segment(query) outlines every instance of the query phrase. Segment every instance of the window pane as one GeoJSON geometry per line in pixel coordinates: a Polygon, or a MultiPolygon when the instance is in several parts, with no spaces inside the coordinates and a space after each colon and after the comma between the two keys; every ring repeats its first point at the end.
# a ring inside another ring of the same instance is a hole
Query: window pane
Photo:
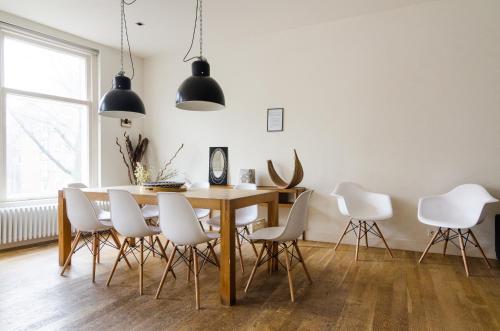
{"type": "Polygon", "coordinates": [[[4,79],[6,87],[22,90],[84,100],[87,100],[86,75],[86,68],[87,62],[85,57],[47,48],[34,43],[27,42],[22,40],[6,37],[4,44],[4,61],[5,75],[4,79]]]}
{"type": "Polygon", "coordinates": [[[57,196],[57,190],[72,182],[88,182],[88,153],[87,118],[88,110],[87,106],[71,104],[36,98],[8,94],[6,98],[6,134],[7,186],[6,190],[7,200],[51,196],[57,196]]]}

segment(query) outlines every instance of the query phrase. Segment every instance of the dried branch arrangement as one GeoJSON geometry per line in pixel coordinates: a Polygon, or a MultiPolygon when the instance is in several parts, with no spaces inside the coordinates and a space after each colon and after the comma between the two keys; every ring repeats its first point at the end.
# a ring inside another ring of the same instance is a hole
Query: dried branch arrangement
{"type": "Polygon", "coordinates": [[[137,143],[135,147],[133,145],[128,134],[124,131],[125,142],[126,156],[122,146],[119,141],[119,137],[116,137],[116,144],[122,157],[123,161],[127,168],[129,180],[130,183],[134,185],[137,184],[137,179],[135,175],[136,171],[137,164],[141,162],[146,152],[149,142],[148,138],[143,138],[141,134],[139,134],[137,143]]]}
{"type": "Polygon", "coordinates": [[[177,156],[184,146],[184,144],[181,144],[180,146],[171,158],[164,165],[158,173],[156,179],[156,181],[164,181],[175,177],[179,174],[178,173],[176,169],[169,168],[171,165],[173,161],[177,156]]]}

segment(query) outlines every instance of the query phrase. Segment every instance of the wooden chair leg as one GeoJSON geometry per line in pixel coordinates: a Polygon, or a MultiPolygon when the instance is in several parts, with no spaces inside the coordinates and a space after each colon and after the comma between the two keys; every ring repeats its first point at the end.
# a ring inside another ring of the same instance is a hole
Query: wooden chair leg
{"type": "MultiPolygon", "coordinates": [[[[116,230],[112,229],[111,228],[110,233],[111,237],[115,243],[119,251],[121,248],[122,244],[120,244],[118,236],[116,232],[116,230]]],[[[123,254],[123,257],[126,263],[130,269],[132,268],[130,262],[129,262],[127,257],[123,254]]]]}
{"type": "MultiPolygon", "coordinates": [[[[258,253],[257,248],[256,248],[254,243],[251,240],[250,243],[253,249],[255,256],[258,257],[258,253]]],[[[244,229],[244,231],[248,237],[250,234],[248,227],[249,226],[245,226],[244,229]]]]}
{"type": "Polygon", "coordinates": [[[109,276],[107,281],[106,286],[109,286],[115,271],[121,256],[125,256],[126,249],[127,249],[129,245],[129,242],[126,237],[123,241],[123,244],[122,242],[121,247],[117,256],[111,272],[109,276]]]}
{"type": "Polygon", "coordinates": [[[357,241],[355,253],[355,261],[358,261],[359,245],[361,237],[362,227],[361,221],[359,221],[359,224],[357,237],[357,241]]]}
{"type": "Polygon", "coordinates": [[[431,246],[433,245],[434,241],[436,238],[441,228],[439,228],[438,231],[436,231],[434,235],[430,240],[427,246],[421,256],[418,262],[420,264],[422,260],[423,260],[431,246]]]}
{"type": "Polygon", "coordinates": [[[287,248],[285,244],[285,259],[287,272],[289,285],[291,300],[293,302],[295,302],[295,300],[293,284],[290,268],[290,264],[288,248],[287,248]]]}
{"type": "Polygon", "coordinates": [[[97,253],[96,251],[97,257],[97,263],[100,264],[100,254],[101,246],[100,239],[101,235],[98,231],[96,234],[97,238],[97,253]]]}
{"type": "Polygon", "coordinates": [[[365,240],[365,244],[366,248],[370,247],[368,245],[368,234],[366,221],[363,221],[363,229],[365,240]]]}
{"type": "Polygon", "coordinates": [[[344,231],[334,248],[334,251],[336,251],[341,242],[348,230],[350,225],[351,225],[352,221],[350,219],[344,231]]]}
{"type": "Polygon", "coordinates": [[[195,289],[195,293],[196,309],[199,310],[200,308],[200,297],[199,280],[198,259],[198,254],[196,250],[196,247],[191,247],[190,249],[193,256],[194,264],[194,271],[195,289]]]}
{"type": "Polygon", "coordinates": [[[383,242],[391,257],[392,258],[394,258],[393,254],[386,241],[376,222],[373,222],[374,226],[376,227],[377,231],[379,234],[383,242]]]}
{"type": "Polygon", "coordinates": [[[95,275],[97,259],[98,251],[99,247],[98,240],[98,233],[94,233],[93,235],[92,250],[93,259],[92,278],[92,282],[95,282],[95,275]]]}
{"type": "MultiPolygon", "coordinates": [[[[158,243],[158,247],[160,248],[161,253],[165,258],[168,264],[168,258],[166,252],[163,247],[158,236],[156,236],[155,241],[159,242],[158,243]]],[[[171,270],[170,270],[174,278],[175,279],[176,279],[176,275],[173,270],[172,268],[171,270]]]]}
{"type": "Polygon", "coordinates": [[[163,248],[164,248],[165,252],[166,251],[169,244],[171,243],[170,240],[167,239],[166,243],[163,248]]]}
{"type": "Polygon", "coordinates": [[[312,280],[307,268],[304,260],[298,245],[297,241],[294,241],[293,244],[297,252],[297,254],[299,258],[305,272],[310,284],[312,284],[312,280]]]}
{"type": "Polygon", "coordinates": [[[467,260],[464,243],[463,241],[461,229],[458,229],[458,234],[461,252],[462,254],[463,262],[467,277],[469,277],[469,271],[468,267],[467,260]]]}
{"type": "Polygon", "coordinates": [[[171,264],[172,266],[173,261],[177,248],[178,247],[174,245],[174,247],[171,253],[166,266],[163,274],[158,288],[156,293],[155,298],[158,299],[163,286],[167,276],[169,269],[171,269],[171,264]]]}
{"type": "Polygon", "coordinates": [[[187,281],[189,282],[191,278],[191,273],[193,262],[193,253],[191,249],[189,249],[188,269],[187,272],[187,281]]]}
{"type": "Polygon", "coordinates": [[[216,264],[219,269],[220,269],[220,266],[218,258],[213,248],[213,247],[210,242],[207,242],[207,245],[209,249],[211,254],[213,257],[216,264]]]}
{"type": "Polygon", "coordinates": [[[152,250],[152,256],[155,257],[155,253],[154,248],[156,242],[153,237],[154,236],[149,236],[149,240],[152,250]]]}
{"type": "Polygon", "coordinates": [[[443,252],[443,256],[447,255],[446,254],[447,246],[449,240],[449,236],[450,230],[449,228],[447,229],[445,234],[443,234],[444,236],[444,241],[443,252]]]}
{"type": "Polygon", "coordinates": [[[489,268],[491,269],[492,267],[482,248],[479,243],[477,239],[473,233],[470,229],[468,230],[474,241],[476,246],[477,246],[480,251],[482,255],[484,260],[489,268]]]}
{"type": "Polygon", "coordinates": [[[78,231],[73,241],[70,252],[66,260],[62,270],[60,274],[62,276],[67,268],[71,260],[72,255],[73,255],[76,248],[80,240],[82,233],[79,231],[78,231]]]}
{"type": "Polygon", "coordinates": [[[115,229],[112,228],[109,230],[110,234],[110,235],[113,240],[118,248],[119,249],[121,248],[121,244],[120,244],[118,235],[115,229]]]}
{"type": "Polygon", "coordinates": [[[252,281],[254,277],[256,271],[258,267],[259,263],[266,248],[267,243],[265,242],[264,242],[258,256],[254,266],[252,270],[246,286],[244,291],[247,292],[252,281]]]}
{"type": "Polygon", "coordinates": [[[144,238],[141,238],[140,241],[140,249],[139,268],[139,294],[142,295],[143,293],[143,275],[144,255],[144,238]]]}
{"type": "Polygon", "coordinates": [[[240,260],[240,265],[242,272],[243,274],[244,272],[244,268],[243,257],[241,247],[240,236],[237,229],[236,230],[236,239],[237,247],[239,254],[240,260]]]}

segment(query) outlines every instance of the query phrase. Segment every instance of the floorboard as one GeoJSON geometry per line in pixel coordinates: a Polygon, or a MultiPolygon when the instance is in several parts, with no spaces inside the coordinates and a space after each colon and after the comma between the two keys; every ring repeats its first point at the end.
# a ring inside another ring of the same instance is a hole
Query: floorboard
{"type": "Polygon", "coordinates": [[[246,273],[242,275],[237,265],[238,305],[231,307],[220,306],[218,294],[218,270],[212,265],[206,266],[200,276],[201,292],[201,311],[194,310],[194,281],[186,282],[185,266],[176,267],[177,281],[169,275],[159,300],[153,299],[166,261],[150,257],[146,262],[144,275],[145,295],[138,296],[138,271],[135,261],[131,270],[124,265],[119,265],[110,287],[104,286],[117,252],[110,248],[104,249],[98,266],[95,285],[91,281],[91,254],[81,249],[75,256],[65,277],[58,276],[60,268],[57,264],[57,246],[52,244],[0,253],[0,330],[42,329],[47,330],[82,330],[89,329],[136,330],[321,330],[500,330],[500,263],[492,261],[493,269],[488,269],[481,259],[469,258],[471,277],[467,279],[459,257],[431,254],[418,266],[419,253],[395,250],[393,260],[383,248],[360,248],[360,261],[354,263],[354,247],[343,245],[335,252],[332,244],[301,242],[300,244],[314,282],[310,286],[300,265],[295,265],[292,271],[297,302],[290,302],[286,273],[283,269],[269,277],[263,268],[258,270],[248,294],[243,293],[243,289],[255,259],[254,253],[248,244],[243,246],[246,273]]]}

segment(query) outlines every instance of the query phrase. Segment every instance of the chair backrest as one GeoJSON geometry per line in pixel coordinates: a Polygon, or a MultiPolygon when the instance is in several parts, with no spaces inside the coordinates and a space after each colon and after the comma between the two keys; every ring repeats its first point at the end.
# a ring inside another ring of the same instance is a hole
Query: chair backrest
{"type": "Polygon", "coordinates": [[[338,206],[341,213],[346,216],[353,216],[360,213],[365,214],[381,214],[392,215],[392,205],[389,196],[380,193],[370,192],[366,190],[359,184],[351,182],[342,182],[335,188],[331,195],[337,198],[338,206]]]}
{"type": "Polygon", "coordinates": [[[206,189],[210,188],[210,186],[209,182],[194,182],[196,183],[192,183],[189,187],[191,189],[206,189]]]}
{"type": "Polygon", "coordinates": [[[195,211],[185,196],[172,192],[163,192],[158,194],[158,200],[160,215],[160,226],[164,235],[176,245],[194,245],[208,241],[209,239],[200,226],[195,211]]]}
{"type": "Polygon", "coordinates": [[[126,237],[141,237],[146,233],[150,232],[150,231],[145,221],[140,208],[136,201],[129,191],[110,189],[108,192],[110,204],[111,220],[115,229],[122,235],[126,237]]]}
{"type": "Polygon", "coordinates": [[[311,189],[300,194],[293,204],[289,214],[285,228],[282,234],[280,235],[279,240],[287,241],[294,240],[301,236],[304,231],[305,231],[307,222],[309,201],[311,196],[313,192],[311,189]]]}
{"type": "Polygon", "coordinates": [[[72,188],[79,188],[79,189],[83,188],[87,188],[88,186],[82,183],[71,183],[67,185],[67,187],[72,188]]]}
{"type": "Polygon", "coordinates": [[[463,184],[456,187],[450,191],[440,196],[447,200],[445,201],[454,208],[461,211],[462,214],[479,223],[485,218],[485,212],[484,208],[486,204],[498,202],[499,200],[490,195],[488,191],[483,186],[476,184],[463,184]]]}
{"type": "Polygon", "coordinates": [[[83,192],[78,188],[63,188],[67,209],[67,213],[70,223],[78,230],[88,232],[93,232],[102,226],[98,219],[94,208],[91,202],[83,192]]]}
{"type": "MultiPolygon", "coordinates": [[[[257,219],[258,217],[258,205],[254,205],[246,207],[238,209],[237,209],[235,214],[237,218],[253,219],[257,219]]],[[[247,190],[257,190],[257,185],[252,183],[241,183],[234,186],[234,189],[247,190]]]]}

